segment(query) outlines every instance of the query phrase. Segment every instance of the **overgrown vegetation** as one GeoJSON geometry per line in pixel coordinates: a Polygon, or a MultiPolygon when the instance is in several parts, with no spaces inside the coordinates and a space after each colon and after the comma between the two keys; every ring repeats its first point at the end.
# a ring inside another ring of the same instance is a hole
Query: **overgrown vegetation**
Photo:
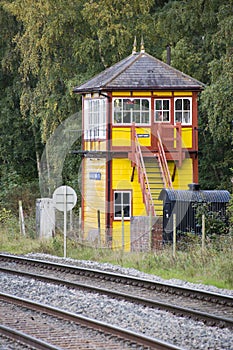
{"type": "MultiPolygon", "coordinates": [[[[131,53],[134,36],[139,39],[143,33],[146,52],[166,62],[166,45],[171,44],[171,65],[207,85],[200,99],[199,126],[199,163],[200,183],[202,189],[225,189],[232,192],[232,177],[233,159],[232,155],[233,131],[232,117],[233,71],[232,47],[233,25],[232,0],[198,0],[194,1],[140,0],[76,0],[69,2],[63,0],[38,2],[29,0],[0,0],[0,23],[1,27],[0,50],[0,230],[1,249],[12,253],[43,252],[62,256],[62,238],[58,235],[49,241],[38,241],[35,236],[35,201],[41,194],[38,180],[42,169],[41,158],[44,148],[51,136],[62,122],[75,113],[81,110],[80,100],[72,92],[73,88],[131,53]],[[26,238],[19,235],[18,215],[18,200],[23,200],[26,228],[26,238]]],[[[68,255],[77,258],[111,262],[127,266],[132,266],[151,273],[159,274],[166,278],[175,277],[194,280],[232,288],[232,233],[219,237],[226,227],[217,217],[210,223],[206,230],[214,226],[217,236],[216,241],[209,241],[205,253],[201,253],[199,243],[187,236],[174,260],[169,248],[155,254],[125,254],[104,249],[94,249],[82,246],[73,240],[68,240],[68,255]]],[[[79,192],[78,178],[77,174],[81,158],[70,154],[65,159],[62,175],[63,182],[79,192]]],[[[229,225],[233,225],[233,200],[231,200],[229,225]]]]}
{"type": "MultiPolygon", "coordinates": [[[[81,243],[73,239],[67,239],[67,256],[71,258],[82,260],[90,260],[115,264],[125,267],[131,267],[147,273],[154,274],[166,279],[174,278],[186,280],[191,282],[209,284],[222,288],[233,289],[233,262],[232,258],[233,252],[233,233],[232,231],[225,235],[221,235],[213,239],[207,238],[204,252],[201,248],[200,238],[187,236],[184,240],[179,242],[175,258],[173,256],[171,246],[167,246],[160,250],[149,253],[126,253],[121,250],[115,251],[102,247],[92,247],[86,243],[81,243]]],[[[53,238],[46,240],[40,240],[35,237],[35,230],[33,226],[33,222],[26,220],[26,237],[19,233],[18,221],[12,217],[7,212],[3,211],[1,215],[0,232],[0,241],[1,251],[17,254],[38,253],[50,254],[63,257],[63,236],[59,233],[53,238]]]]}
{"type": "MultiPolygon", "coordinates": [[[[129,2],[125,0],[76,0],[69,2],[62,0],[54,1],[8,0],[0,0],[0,22],[1,28],[0,51],[0,126],[1,133],[0,142],[0,199],[4,208],[8,202],[3,192],[15,193],[12,186],[24,188],[37,181],[42,169],[41,158],[45,145],[61,123],[69,117],[81,110],[81,100],[71,92],[73,88],[103,70],[131,54],[135,34],[138,41],[138,51],[142,33],[144,39],[146,52],[166,62],[166,47],[169,42],[171,49],[171,65],[189,75],[205,83],[206,87],[200,98],[199,127],[199,168],[201,189],[226,189],[232,191],[231,181],[233,164],[232,151],[232,124],[233,106],[231,102],[233,91],[233,73],[232,47],[233,27],[232,0],[198,0],[194,1],[156,0],[133,0],[129,2]]],[[[78,193],[78,185],[75,179],[81,158],[68,156],[63,171],[63,183],[71,183],[78,193]]]]}
{"type": "Polygon", "coordinates": [[[204,214],[205,220],[205,233],[208,237],[212,237],[212,238],[219,235],[226,234],[229,232],[230,211],[230,207],[227,211],[223,208],[220,209],[222,210],[217,211],[216,208],[212,208],[213,204],[209,203],[195,203],[193,206],[195,209],[197,223],[198,223],[201,228],[202,222],[202,217],[204,214]]]}

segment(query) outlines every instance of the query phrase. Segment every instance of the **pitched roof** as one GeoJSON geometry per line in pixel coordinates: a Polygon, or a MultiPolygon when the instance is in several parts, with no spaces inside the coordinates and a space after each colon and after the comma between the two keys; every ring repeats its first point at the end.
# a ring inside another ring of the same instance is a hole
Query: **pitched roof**
{"type": "Polygon", "coordinates": [[[199,91],[203,89],[204,84],[163,62],[146,53],[141,52],[132,54],[114,65],[108,68],[83,84],[74,88],[72,92],[79,93],[101,91],[136,90],[188,90],[193,91],[197,90],[199,91]]]}

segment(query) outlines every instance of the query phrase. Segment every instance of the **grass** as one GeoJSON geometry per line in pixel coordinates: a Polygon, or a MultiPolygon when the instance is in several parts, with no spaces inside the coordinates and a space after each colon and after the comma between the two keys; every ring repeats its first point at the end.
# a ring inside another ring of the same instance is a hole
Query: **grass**
{"type": "MultiPolygon", "coordinates": [[[[191,242],[177,250],[175,259],[172,255],[172,247],[164,247],[163,250],[149,253],[135,252],[129,253],[103,248],[94,248],[86,245],[80,245],[76,240],[67,239],[67,257],[82,260],[91,260],[101,262],[107,262],[116,265],[133,268],[151,274],[157,275],[165,279],[175,278],[197,283],[210,284],[220,288],[233,289],[233,268],[232,251],[233,235],[226,236],[220,236],[214,241],[209,241],[204,252],[201,249],[200,245],[195,242],[191,242]]],[[[47,240],[40,240],[35,238],[32,233],[26,236],[22,236],[18,231],[16,224],[12,225],[0,225],[0,251],[15,254],[26,254],[32,252],[36,252],[55,255],[63,257],[63,237],[59,235],[47,240]]]]}

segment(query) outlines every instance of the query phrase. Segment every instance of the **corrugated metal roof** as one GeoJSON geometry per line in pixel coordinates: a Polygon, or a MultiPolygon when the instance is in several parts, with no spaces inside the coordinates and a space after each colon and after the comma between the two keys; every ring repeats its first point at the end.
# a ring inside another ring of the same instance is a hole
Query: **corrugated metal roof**
{"type": "Polygon", "coordinates": [[[230,198],[230,194],[228,191],[224,190],[202,190],[198,191],[184,190],[178,190],[164,189],[160,192],[159,199],[167,201],[167,199],[172,202],[175,201],[196,202],[218,203],[225,203],[229,202],[230,198]]]}
{"type": "Polygon", "coordinates": [[[132,54],[94,77],[85,83],[74,88],[73,91],[77,93],[82,93],[86,92],[99,91],[128,90],[189,90],[193,91],[198,90],[203,90],[204,84],[163,62],[146,53],[135,53],[137,54],[132,54]]]}

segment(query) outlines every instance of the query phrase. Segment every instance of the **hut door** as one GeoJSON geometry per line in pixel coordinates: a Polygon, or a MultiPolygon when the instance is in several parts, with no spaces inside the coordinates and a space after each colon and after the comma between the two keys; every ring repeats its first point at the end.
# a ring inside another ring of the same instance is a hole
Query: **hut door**
{"type": "Polygon", "coordinates": [[[172,230],[173,228],[172,223],[172,219],[171,215],[172,209],[171,203],[166,203],[164,204],[163,213],[163,228],[164,240],[170,240],[171,238],[172,230]]]}

